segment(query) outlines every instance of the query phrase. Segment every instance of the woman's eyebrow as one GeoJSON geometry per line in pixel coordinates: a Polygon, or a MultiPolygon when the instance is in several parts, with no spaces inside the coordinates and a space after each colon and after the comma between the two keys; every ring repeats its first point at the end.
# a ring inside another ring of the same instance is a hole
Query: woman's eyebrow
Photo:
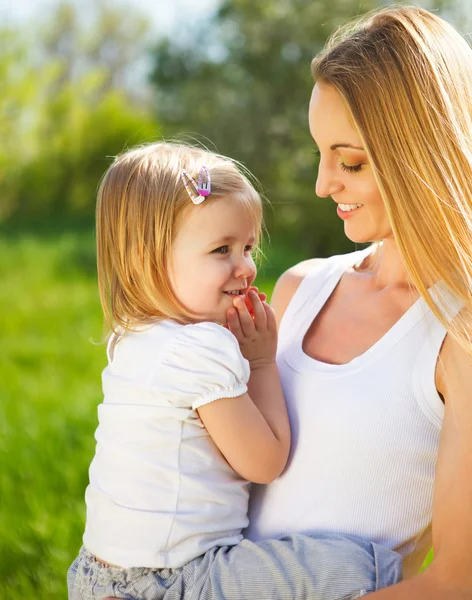
{"type": "Polygon", "coordinates": [[[336,149],[341,147],[345,148],[349,148],[359,150],[364,151],[364,149],[365,148],[346,143],[337,143],[339,144],[334,144],[331,146],[330,147],[331,150],[336,150],[336,149]]]}

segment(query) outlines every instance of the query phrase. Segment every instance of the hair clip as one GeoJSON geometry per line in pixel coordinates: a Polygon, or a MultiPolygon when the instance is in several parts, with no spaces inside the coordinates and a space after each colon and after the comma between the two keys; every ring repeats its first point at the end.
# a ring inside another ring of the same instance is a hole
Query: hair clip
{"type": "Polygon", "coordinates": [[[210,195],[211,191],[211,179],[209,170],[206,166],[202,166],[199,173],[198,185],[197,190],[200,195],[206,197],[210,195]],[[203,175],[204,171],[206,175],[206,182],[203,182],[203,175]]]}
{"type": "Polygon", "coordinates": [[[206,166],[202,166],[199,173],[198,184],[189,174],[186,170],[182,170],[181,174],[181,178],[192,202],[197,205],[202,203],[211,193],[211,179],[209,171],[206,166]],[[206,176],[206,181],[203,180],[203,176],[204,172],[206,176]]]}

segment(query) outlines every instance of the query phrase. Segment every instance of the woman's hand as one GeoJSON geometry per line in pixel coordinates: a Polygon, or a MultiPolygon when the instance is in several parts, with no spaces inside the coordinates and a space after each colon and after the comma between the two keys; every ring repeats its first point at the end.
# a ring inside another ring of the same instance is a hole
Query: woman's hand
{"type": "Polygon", "coordinates": [[[236,297],[233,302],[233,308],[229,309],[227,314],[228,328],[238,340],[242,354],[251,364],[251,368],[261,365],[275,362],[277,343],[277,332],[275,314],[265,300],[265,295],[258,294],[257,288],[251,288],[246,297],[236,297]]]}

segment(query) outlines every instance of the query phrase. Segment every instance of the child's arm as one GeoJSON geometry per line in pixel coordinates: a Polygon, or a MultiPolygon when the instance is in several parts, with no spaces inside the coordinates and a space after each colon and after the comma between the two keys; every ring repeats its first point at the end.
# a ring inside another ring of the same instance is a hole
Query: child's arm
{"type": "Polygon", "coordinates": [[[275,360],[277,338],[275,317],[271,308],[265,303],[261,302],[255,291],[250,291],[249,295],[254,314],[254,320],[250,315],[242,297],[235,300],[235,307],[228,312],[228,327],[238,340],[243,355],[250,362],[251,372],[247,393],[235,398],[226,398],[201,406],[198,410],[200,416],[211,437],[234,470],[245,479],[257,483],[268,483],[277,477],[284,469],[288,456],[290,445],[290,428],[285,403],[275,360]]]}

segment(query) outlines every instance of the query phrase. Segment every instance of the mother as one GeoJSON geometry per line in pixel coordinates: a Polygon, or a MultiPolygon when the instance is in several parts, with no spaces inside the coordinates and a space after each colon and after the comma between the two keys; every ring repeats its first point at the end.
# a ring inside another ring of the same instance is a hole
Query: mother
{"type": "Polygon", "coordinates": [[[398,550],[403,556],[405,581],[371,596],[379,600],[452,600],[472,597],[472,63],[472,49],[450,25],[425,10],[408,7],[385,9],[334,36],[312,66],[315,82],[309,115],[311,133],[321,155],[316,194],[334,199],[348,238],[357,243],[376,242],[364,251],[298,264],[281,277],[274,292],[273,305],[280,319],[278,362],[291,418],[293,441],[292,455],[286,472],[274,484],[254,489],[248,536],[254,541],[294,532],[331,532],[354,535],[398,550]],[[432,543],[436,555],[426,572],[415,576],[432,543]]]}

